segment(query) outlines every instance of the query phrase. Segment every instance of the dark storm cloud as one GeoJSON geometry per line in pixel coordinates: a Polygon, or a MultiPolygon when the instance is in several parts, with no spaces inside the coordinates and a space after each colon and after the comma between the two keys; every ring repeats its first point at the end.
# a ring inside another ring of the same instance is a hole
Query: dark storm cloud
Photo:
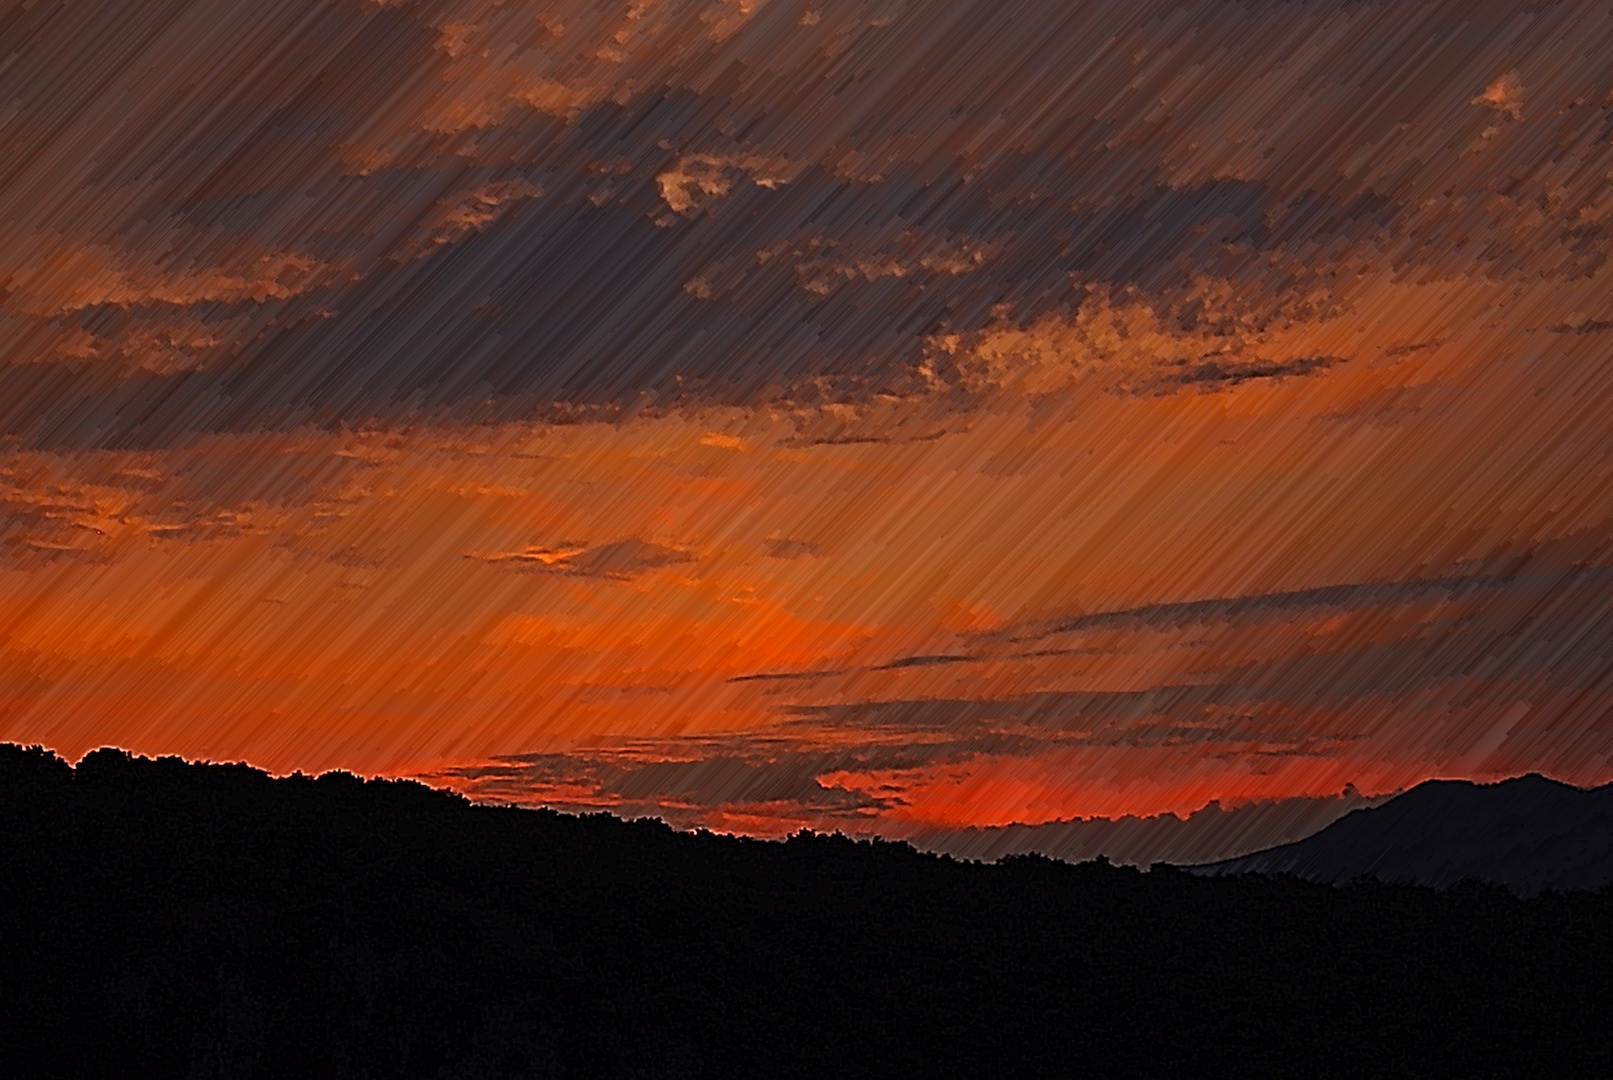
{"type": "Polygon", "coordinates": [[[1180,602],[1152,604],[1134,608],[1085,614],[1039,626],[1019,628],[1008,632],[1009,640],[1028,641],[1053,635],[1124,628],[1166,629],[1218,622],[1246,621],[1313,610],[1342,610],[1371,608],[1434,598],[1459,598],[1466,595],[1518,585],[1518,575],[1493,574],[1455,576],[1407,581],[1351,583],[1308,589],[1180,602]]]}
{"type": "MultiPolygon", "coordinates": [[[[78,434],[130,444],[163,444],[194,428],[212,431],[363,419],[416,411],[486,417],[531,415],[559,402],[605,410],[646,402],[715,401],[741,403],[789,394],[814,381],[857,400],[875,391],[914,393],[925,337],[943,328],[966,331],[982,328],[1006,302],[1023,321],[1080,299],[1071,278],[1179,283],[1183,261],[1226,240],[1206,225],[1242,232],[1260,220],[1261,191],[1247,184],[1152,192],[1119,209],[1075,213],[1056,203],[1011,221],[974,220],[996,256],[915,255],[910,269],[876,244],[839,241],[843,266],[762,257],[808,220],[821,232],[872,221],[876,228],[906,227],[901,182],[860,183],[813,170],[774,190],[752,185],[729,193],[718,213],[664,227],[655,221],[661,193],[645,179],[618,201],[568,200],[550,175],[502,180],[552,192],[506,208],[479,230],[465,230],[407,262],[385,262],[352,281],[338,274],[291,297],[252,304],[214,300],[188,306],[213,333],[195,332],[162,350],[181,369],[188,348],[199,370],[145,371],[64,397],[61,366],[12,370],[23,392],[5,419],[7,429],[44,443],[71,442],[78,434]],[[738,270],[706,269],[725,250],[738,270]]],[[[103,359],[115,358],[123,328],[174,318],[178,304],[98,305],[58,318],[102,343],[103,359]]],[[[1335,361],[1324,357],[1271,365],[1186,359],[1171,379],[1185,385],[1311,373],[1335,361]]]]}
{"type": "MultiPolygon", "coordinates": [[[[1582,731],[1613,694],[1613,570],[1603,566],[1568,566],[1547,570],[1401,583],[1357,585],[1098,613],[1044,627],[1031,641],[1060,634],[1110,633],[1163,635],[1166,642],[1189,630],[1217,629],[1192,680],[1128,690],[1054,690],[975,699],[936,697],[811,702],[812,690],[854,673],[835,671],[797,673],[808,700],[780,707],[788,729],[845,731],[849,737],[958,737],[962,732],[1020,740],[1009,755],[1059,748],[1192,749],[1196,755],[1250,758],[1334,756],[1351,745],[1393,733],[1407,702],[1434,694],[1449,713],[1487,724],[1522,700],[1530,703],[1530,723],[1519,728],[1515,740],[1561,755],[1568,749],[1548,746],[1557,731],[1582,731]],[[1357,622],[1334,642],[1297,636],[1274,656],[1248,660],[1240,650],[1247,634],[1311,619],[1318,612],[1349,613],[1357,622]],[[1405,624],[1394,621],[1397,611],[1415,614],[1405,624]]],[[[914,656],[863,670],[880,671],[945,664],[1034,663],[1060,649],[914,656]]],[[[1613,740],[1579,737],[1574,754],[1613,755],[1613,740]]],[[[1460,742],[1470,724],[1461,720],[1448,738],[1460,742]]]]}
{"type": "MultiPolygon", "coordinates": [[[[930,337],[1071,312],[1093,286],[1133,288],[1187,331],[1219,332],[1191,292],[1204,278],[1230,281],[1244,323],[1286,316],[1345,260],[1436,265],[1457,250],[1485,275],[1584,275],[1606,256],[1602,222],[1578,178],[1553,186],[1540,163],[1603,153],[1609,115],[1577,59],[1555,75],[1532,58],[1564,32],[1557,6],[1527,26],[1510,6],[1405,4],[1417,34],[1382,12],[1341,38],[1360,5],[947,4],[803,4],[671,4],[617,30],[611,6],[279,2],[140,5],[115,28],[98,5],[21,12],[18,60],[0,79],[18,109],[5,121],[13,227],[4,238],[8,390],[0,430],[54,446],[168,446],[197,432],[351,423],[406,414],[468,419],[619,414],[623,409],[810,394],[848,401],[933,390],[918,373],[930,337]],[[1383,73],[1371,94],[1335,76],[1368,55],[1383,73]],[[1490,165],[1459,164],[1476,139],[1490,165]],[[1204,158],[1216,137],[1235,166],[1204,158]]],[[[1230,389],[1250,380],[1322,375],[1342,357],[1168,356],[1153,391],[1230,389]]]]}
{"type": "MultiPolygon", "coordinates": [[[[956,664],[977,664],[1097,653],[1102,649],[1068,647],[1026,648],[1049,639],[1116,631],[1167,632],[1216,625],[1237,629],[1305,617],[1320,612],[1383,612],[1410,605],[1449,601],[1477,602],[1474,610],[1498,613],[1544,598],[1601,596],[1613,589],[1613,570],[1598,566],[1566,565],[1552,569],[1459,575],[1403,581],[1348,583],[1309,589],[1154,604],[1017,625],[972,636],[976,651],[904,656],[861,670],[874,671],[956,664]]],[[[846,674],[844,669],[760,673],[738,677],[732,681],[821,678],[846,674]]]]}

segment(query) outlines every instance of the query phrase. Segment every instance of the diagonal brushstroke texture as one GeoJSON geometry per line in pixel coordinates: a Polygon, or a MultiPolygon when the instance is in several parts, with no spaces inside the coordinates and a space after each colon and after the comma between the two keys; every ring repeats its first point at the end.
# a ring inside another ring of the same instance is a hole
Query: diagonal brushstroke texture
{"type": "Polygon", "coordinates": [[[0,4],[0,507],[0,735],[78,754],[96,746],[435,777],[476,795],[772,834],[803,826],[947,839],[949,850],[1006,851],[967,832],[1131,815],[1154,826],[1080,826],[1065,852],[1212,851],[1322,821],[1348,782],[1375,796],[1436,776],[1490,777],[1538,769],[1586,785],[1611,778],[1613,327],[1613,13],[1590,2],[1146,0],[257,0],[0,4]]]}

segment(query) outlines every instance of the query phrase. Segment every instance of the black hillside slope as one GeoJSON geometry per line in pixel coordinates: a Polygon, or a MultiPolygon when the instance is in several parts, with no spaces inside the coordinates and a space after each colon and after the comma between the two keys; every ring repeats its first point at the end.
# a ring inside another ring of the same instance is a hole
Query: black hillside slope
{"type": "Polygon", "coordinates": [[[1520,899],[1496,888],[1324,887],[1291,879],[1216,878],[1018,857],[997,865],[961,864],[900,845],[804,835],[777,844],[672,831],[657,823],[485,807],[416,785],[335,775],[273,779],[243,766],[195,765],[98,750],[73,769],[45,753],[0,746],[0,1045],[25,1076],[304,1077],[1414,1077],[1613,1076],[1613,891],[1520,899]]]}
{"type": "Polygon", "coordinates": [[[1368,875],[1387,882],[1447,887],[1469,878],[1504,886],[1526,897],[1548,890],[1598,889],[1613,883],[1613,784],[1587,791],[1533,774],[1485,786],[1467,781],[1428,781],[1375,808],[1355,810],[1307,839],[1229,860],[1188,868],[1202,875],[1289,874],[1321,883],[1341,883],[1368,875]]]}

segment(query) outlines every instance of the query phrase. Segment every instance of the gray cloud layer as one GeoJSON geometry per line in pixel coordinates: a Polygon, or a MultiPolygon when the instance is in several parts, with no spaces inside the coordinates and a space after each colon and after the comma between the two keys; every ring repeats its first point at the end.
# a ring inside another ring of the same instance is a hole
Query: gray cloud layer
{"type": "MultiPolygon", "coordinates": [[[[1298,4],[1000,3],[671,4],[618,27],[611,5],[177,1],[134,9],[115,26],[90,4],[20,35],[19,60],[0,76],[0,99],[20,101],[0,133],[17,152],[0,192],[13,224],[1,238],[6,382],[0,429],[44,445],[165,445],[190,433],[425,414],[467,417],[598,414],[685,401],[840,400],[935,391],[930,338],[1070,313],[1097,287],[1134,289],[1185,332],[1213,336],[1328,304],[1339,273],[1369,265],[1504,278],[1585,276],[1605,261],[1604,200],[1588,176],[1607,172],[1607,74],[1590,60],[1607,25],[1574,20],[1575,5],[1431,4],[1298,4]],[[1205,279],[1232,283],[1219,311],[1201,303],[1205,279]],[[1370,86],[1338,77],[1372,62],[1370,86]]],[[[1324,354],[1275,360],[1235,354],[1165,356],[1152,386],[1165,392],[1321,374],[1345,359],[1324,354]]]]}

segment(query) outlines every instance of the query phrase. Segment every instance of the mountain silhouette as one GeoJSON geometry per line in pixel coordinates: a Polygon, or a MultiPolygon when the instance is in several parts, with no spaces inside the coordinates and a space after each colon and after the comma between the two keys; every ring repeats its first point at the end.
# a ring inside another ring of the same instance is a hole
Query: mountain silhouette
{"type": "Polygon", "coordinates": [[[1613,1076],[1613,888],[1524,897],[1474,883],[1444,891],[1366,881],[1339,888],[1286,877],[1203,878],[1161,865],[1148,870],[1016,855],[991,865],[922,853],[907,844],[801,833],[781,842],[675,831],[661,822],[478,805],[416,783],[332,774],[275,778],[243,765],[198,764],[98,749],[72,767],[49,752],[0,744],[0,1042],[10,1074],[41,1080],[109,1076],[467,1080],[888,1077],[1315,1078],[1613,1076]]]}
{"type": "Polygon", "coordinates": [[[1338,796],[1298,797],[1254,801],[1224,808],[1217,799],[1182,818],[1168,812],[1148,817],[1076,818],[1041,823],[925,830],[906,837],[914,847],[963,859],[991,862],[1010,855],[1037,854],[1068,862],[1085,862],[1102,856],[1117,864],[1144,867],[1157,863],[1206,865],[1307,838],[1354,809],[1379,805],[1393,796],[1364,797],[1350,787],[1338,796]]]}
{"type": "Polygon", "coordinates": [[[1468,879],[1502,886],[1526,898],[1548,890],[1591,890],[1613,884],[1613,784],[1585,790],[1534,773],[1488,785],[1459,780],[1430,780],[1379,806],[1352,811],[1310,837],[1260,852],[1185,868],[1199,875],[1288,874],[1313,882],[1339,884],[1366,876],[1386,882],[1446,888],[1468,879]]]}

